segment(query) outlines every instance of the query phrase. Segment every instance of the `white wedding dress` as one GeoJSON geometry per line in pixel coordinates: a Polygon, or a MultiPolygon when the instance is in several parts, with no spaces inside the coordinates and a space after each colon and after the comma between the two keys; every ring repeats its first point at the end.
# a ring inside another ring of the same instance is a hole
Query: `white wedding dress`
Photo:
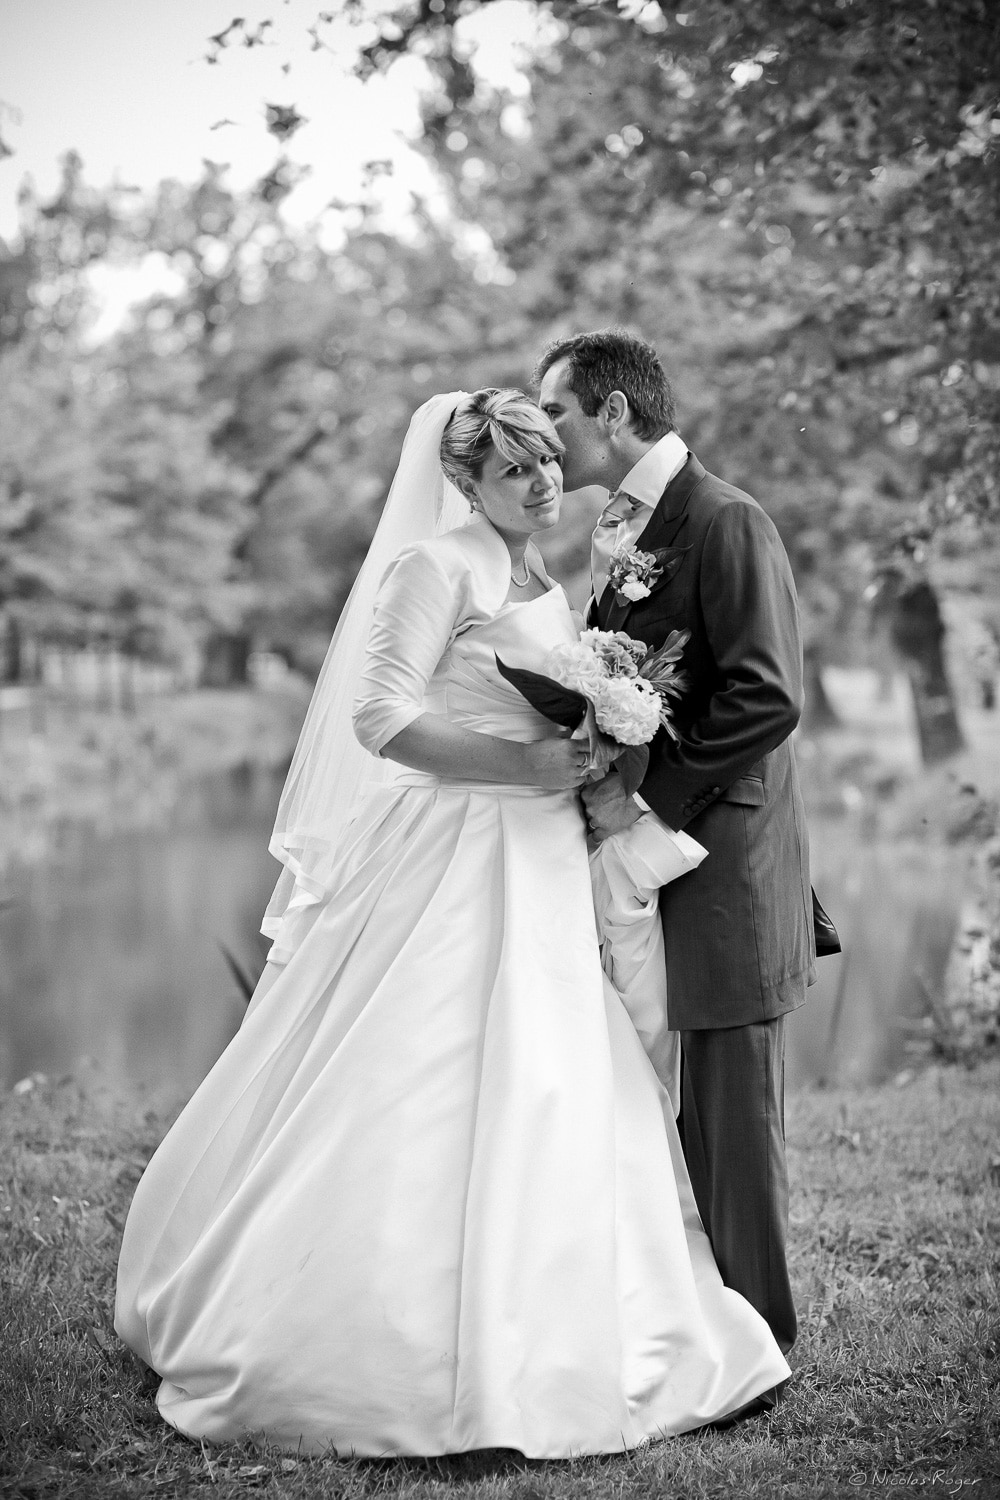
{"type": "MultiPolygon", "coordinates": [[[[788,1368],[760,1315],[721,1282],[688,1185],[671,1108],[631,1023],[600,967],[582,814],[575,793],[444,781],[402,769],[397,781],[364,797],[340,852],[336,884],[275,984],[252,1003],[244,1025],[169,1132],[140,1182],[126,1227],[119,1271],[117,1329],[162,1378],[158,1408],[182,1432],[217,1443],[256,1433],[293,1452],[425,1456],[502,1446],[539,1459],[618,1451],[715,1420],[788,1376],[788,1368]]],[[[550,646],[576,637],[576,626],[559,587],[528,603],[502,603],[508,565],[483,522],[412,549],[392,574],[380,606],[381,636],[358,721],[360,736],[376,748],[426,706],[465,726],[525,742],[554,732],[497,672],[494,657],[539,670],[550,646]]]]}

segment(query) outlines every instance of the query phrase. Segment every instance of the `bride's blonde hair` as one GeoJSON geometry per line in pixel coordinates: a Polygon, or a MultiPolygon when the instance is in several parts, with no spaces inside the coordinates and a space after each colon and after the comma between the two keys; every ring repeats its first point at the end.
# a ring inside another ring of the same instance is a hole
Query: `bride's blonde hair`
{"type": "Polygon", "coordinates": [[[447,479],[462,490],[464,481],[480,479],[485,461],[494,449],[506,462],[517,463],[542,454],[561,457],[564,447],[549,419],[527,395],[516,389],[484,388],[473,393],[460,402],[444,431],[440,451],[441,466],[447,479]]]}

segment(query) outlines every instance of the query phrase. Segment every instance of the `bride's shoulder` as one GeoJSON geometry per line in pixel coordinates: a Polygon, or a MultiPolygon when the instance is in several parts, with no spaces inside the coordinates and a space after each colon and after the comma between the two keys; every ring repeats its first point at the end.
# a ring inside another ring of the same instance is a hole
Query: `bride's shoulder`
{"type": "Polygon", "coordinates": [[[466,523],[442,533],[422,544],[439,557],[444,566],[463,570],[487,567],[505,573],[509,572],[509,555],[506,546],[494,528],[481,516],[475,515],[466,523]]]}
{"type": "Polygon", "coordinates": [[[421,577],[447,585],[453,594],[475,602],[481,608],[498,609],[506,597],[509,584],[509,554],[503,541],[490,525],[479,524],[475,518],[467,524],[410,545],[400,553],[393,567],[414,578],[421,577]]]}

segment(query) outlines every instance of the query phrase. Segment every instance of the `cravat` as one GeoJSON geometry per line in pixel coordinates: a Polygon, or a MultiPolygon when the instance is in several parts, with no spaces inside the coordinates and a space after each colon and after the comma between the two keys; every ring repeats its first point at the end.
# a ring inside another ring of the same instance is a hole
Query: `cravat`
{"type": "Polygon", "coordinates": [[[629,545],[644,528],[646,507],[629,495],[619,490],[602,513],[593,534],[591,560],[594,597],[599,601],[607,583],[608,568],[613,553],[621,547],[629,545]],[[639,522],[637,531],[632,535],[632,522],[639,522]]]}

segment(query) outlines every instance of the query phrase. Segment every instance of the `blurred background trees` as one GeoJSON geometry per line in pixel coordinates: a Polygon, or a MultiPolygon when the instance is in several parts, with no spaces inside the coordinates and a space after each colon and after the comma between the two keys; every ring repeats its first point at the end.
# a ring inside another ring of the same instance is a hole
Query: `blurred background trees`
{"type": "MultiPolygon", "coordinates": [[[[421,0],[378,9],[355,2],[362,75],[419,55],[434,79],[423,105],[423,146],[447,189],[446,214],[417,203],[407,226],[386,226],[373,205],[359,205],[335,250],[283,221],[281,205],[293,179],[280,147],[295,115],[274,120],[278,159],[255,190],[236,195],[210,164],[198,184],[164,183],[151,198],[90,188],[72,155],[53,201],[24,200],[22,240],[0,253],[0,594],[6,677],[31,672],[41,642],[103,642],[216,684],[242,679],[252,650],[274,651],[307,672],[315,669],[378,514],[410,410],[437,388],[525,382],[546,339],[578,327],[627,324],[658,346],[679,393],[683,433],[709,467],[758,496],[784,533],[802,594],[814,713],[823,714],[822,666],[899,659],[912,680],[925,758],[941,758],[962,742],[944,647],[949,623],[974,642],[985,681],[1000,640],[996,522],[1000,516],[1000,274],[997,269],[1000,19],[986,0],[701,0],[685,12],[660,4],[527,0],[540,26],[517,93],[489,86],[477,69],[470,25],[502,0],[421,0]],[[100,271],[155,259],[163,288],[110,335],[94,323],[100,271]]],[[[551,554],[555,567],[582,586],[591,509],[573,504],[551,554]]]]}
{"type": "MultiPolygon", "coordinates": [[[[1000,508],[1000,280],[994,248],[1000,215],[1000,18],[986,0],[888,0],[870,7],[843,0],[703,0],[679,13],[671,4],[540,4],[549,40],[529,70],[527,99],[486,90],[470,62],[461,24],[479,4],[431,1],[397,9],[386,35],[366,47],[362,67],[385,68],[404,46],[423,51],[439,82],[424,111],[426,145],[451,183],[455,211],[484,226],[517,280],[530,321],[563,329],[619,321],[642,329],[659,348],[680,389],[685,433],[716,469],[762,498],[786,536],[806,605],[807,647],[819,707],[819,664],[845,651],[856,660],[869,619],[858,607],[880,594],[878,614],[912,676],[925,755],[938,759],[961,743],[945,668],[933,563],[940,550],[970,559],[966,580],[977,590],[983,547],[993,551],[1000,508]]],[[[988,587],[982,597],[987,631],[997,632],[988,587]]]]}

